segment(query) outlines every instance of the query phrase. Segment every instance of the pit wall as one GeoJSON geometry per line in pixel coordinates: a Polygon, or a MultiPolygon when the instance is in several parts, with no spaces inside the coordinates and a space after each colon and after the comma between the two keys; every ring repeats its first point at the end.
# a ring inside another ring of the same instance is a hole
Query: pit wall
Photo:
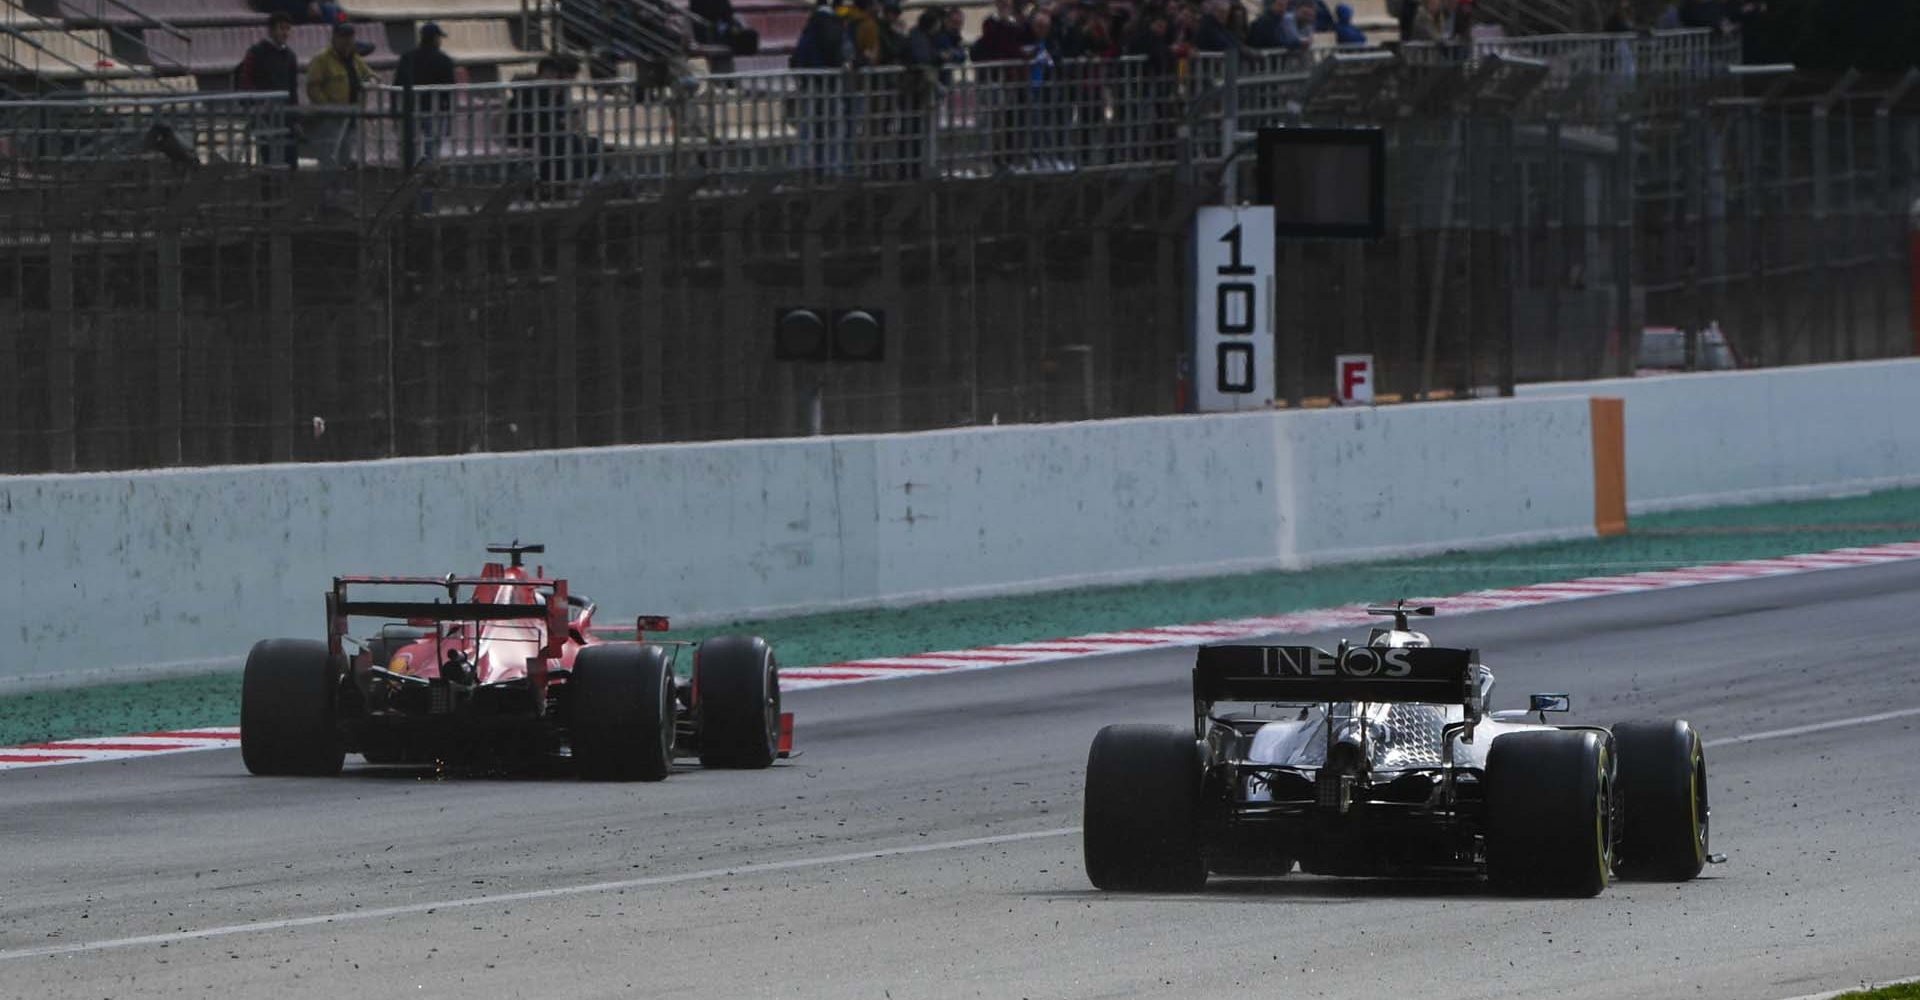
{"type": "Polygon", "coordinates": [[[0,637],[0,679],[36,683],[153,675],[234,663],[258,637],[322,635],[322,596],[335,573],[413,574],[478,571],[486,541],[545,542],[547,565],[616,616],[651,611],[697,621],[1244,571],[1593,535],[1593,454],[1588,400],[1568,397],[1334,411],[1197,416],[949,430],[914,434],[650,446],[355,463],[228,467],[133,473],[0,478],[0,637]]]}
{"type": "Polygon", "coordinates": [[[1519,386],[1518,396],[1531,399],[1577,396],[1606,396],[1624,399],[1627,502],[1632,513],[1820,497],[1865,490],[1920,485],[1920,359],[1895,360],[1519,386]]]}

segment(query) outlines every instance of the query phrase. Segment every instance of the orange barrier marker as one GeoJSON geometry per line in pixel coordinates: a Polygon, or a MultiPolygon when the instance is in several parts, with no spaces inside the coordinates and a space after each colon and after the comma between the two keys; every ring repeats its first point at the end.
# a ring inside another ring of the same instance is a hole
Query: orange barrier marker
{"type": "Polygon", "coordinates": [[[1590,401],[1596,534],[1602,537],[1624,534],[1627,530],[1624,431],[1624,400],[1616,397],[1591,397],[1590,401]]]}

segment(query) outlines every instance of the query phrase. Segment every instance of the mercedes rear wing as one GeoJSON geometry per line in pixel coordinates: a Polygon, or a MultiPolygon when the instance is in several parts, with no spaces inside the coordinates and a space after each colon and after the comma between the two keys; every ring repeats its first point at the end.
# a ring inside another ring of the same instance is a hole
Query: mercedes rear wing
{"type": "Polygon", "coordinates": [[[1348,702],[1410,702],[1466,706],[1472,714],[1479,700],[1476,677],[1477,650],[1427,647],[1380,648],[1343,646],[1333,653],[1311,646],[1261,645],[1211,645],[1199,647],[1193,672],[1193,697],[1202,715],[1216,702],[1311,703],[1348,702]]]}

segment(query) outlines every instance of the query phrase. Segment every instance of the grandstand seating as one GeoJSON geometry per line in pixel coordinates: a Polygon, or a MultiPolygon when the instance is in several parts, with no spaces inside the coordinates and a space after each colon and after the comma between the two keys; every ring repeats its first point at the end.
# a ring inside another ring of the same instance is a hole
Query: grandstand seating
{"type": "Polygon", "coordinates": [[[11,28],[18,29],[26,29],[57,26],[59,22],[53,19],[44,18],[28,10],[12,0],[0,0],[0,22],[11,28]]]}
{"type": "Polygon", "coordinates": [[[526,58],[526,52],[515,43],[509,21],[497,20],[452,20],[440,22],[447,35],[442,44],[445,51],[459,64],[520,62],[526,58]]]}
{"type": "MultiPolygon", "coordinates": [[[[146,29],[145,36],[149,62],[157,66],[181,65],[197,74],[221,77],[232,72],[242,60],[247,50],[264,36],[262,25],[255,24],[244,26],[185,28],[186,42],[160,29],[146,29]]],[[[288,43],[303,65],[328,45],[331,29],[326,25],[296,25],[288,43]]],[[[356,40],[373,43],[375,50],[365,58],[375,69],[393,65],[397,60],[381,25],[361,24],[356,40]]]]}
{"type": "Polygon", "coordinates": [[[523,10],[520,0],[347,0],[341,6],[354,20],[367,19],[386,21],[445,21],[477,18],[519,16],[523,10]]]}
{"type": "Polygon", "coordinates": [[[83,89],[90,94],[106,95],[110,94],[145,97],[195,93],[198,89],[197,77],[188,74],[167,76],[132,76],[117,78],[90,78],[83,81],[83,89]]]}
{"type": "Polygon", "coordinates": [[[0,72],[23,73],[54,79],[106,78],[129,75],[134,70],[113,55],[111,39],[106,31],[98,29],[39,28],[27,30],[0,32],[0,72]]]}
{"type": "Polygon", "coordinates": [[[122,0],[124,8],[104,3],[98,4],[66,0],[55,9],[70,24],[99,24],[120,27],[138,27],[153,21],[179,27],[193,27],[210,25],[263,24],[267,17],[250,7],[246,0],[122,0]]]}
{"type": "MultiPolygon", "coordinates": [[[[76,86],[99,93],[171,92],[226,88],[245,51],[263,36],[266,15],[247,0],[119,0],[119,4],[86,0],[0,0],[0,22],[10,30],[0,33],[0,79],[40,78],[53,88],[76,86]],[[183,72],[199,78],[168,79],[183,72]]],[[[438,20],[448,32],[446,49],[463,71],[460,78],[477,82],[509,79],[530,67],[538,52],[517,45],[513,21],[523,14],[522,0],[348,0],[342,5],[359,28],[358,40],[375,46],[367,61],[379,72],[392,69],[399,53],[415,43],[420,24],[438,20]]],[[[290,44],[303,65],[328,44],[328,26],[296,25],[290,44]]]]}

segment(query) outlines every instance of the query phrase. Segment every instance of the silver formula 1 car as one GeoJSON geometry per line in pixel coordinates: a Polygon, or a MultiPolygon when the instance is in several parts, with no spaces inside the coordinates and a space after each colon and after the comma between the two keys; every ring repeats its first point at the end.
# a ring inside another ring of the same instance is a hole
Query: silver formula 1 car
{"type": "Polygon", "coordinates": [[[1393,628],[1375,628],[1362,646],[1217,645],[1200,648],[1193,671],[1194,727],[1108,725],[1095,737],[1088,760],[1083,830],[1085,867],[1095,887],[1114,890],[1178,891],[1201,888],[1209,876],[1283,875],[1295,869],[1325,875],[1483,874],[1502,891],[1575,896],[1601,893],[1616,875],[1683,882],[1696,876],[1708,860],[1708,793],[1702,741],[1686,721],[1628,722],[1608,728],[1546,724],[1547,713],[1568,711],[1568,695],[1535,694],[1526,710],[1491,712],[1492,673],[1473,650],[1435,647],[1407,621],[1434,609],[1401,605],[1369,610],[1395,618],[1393,628]]]}

